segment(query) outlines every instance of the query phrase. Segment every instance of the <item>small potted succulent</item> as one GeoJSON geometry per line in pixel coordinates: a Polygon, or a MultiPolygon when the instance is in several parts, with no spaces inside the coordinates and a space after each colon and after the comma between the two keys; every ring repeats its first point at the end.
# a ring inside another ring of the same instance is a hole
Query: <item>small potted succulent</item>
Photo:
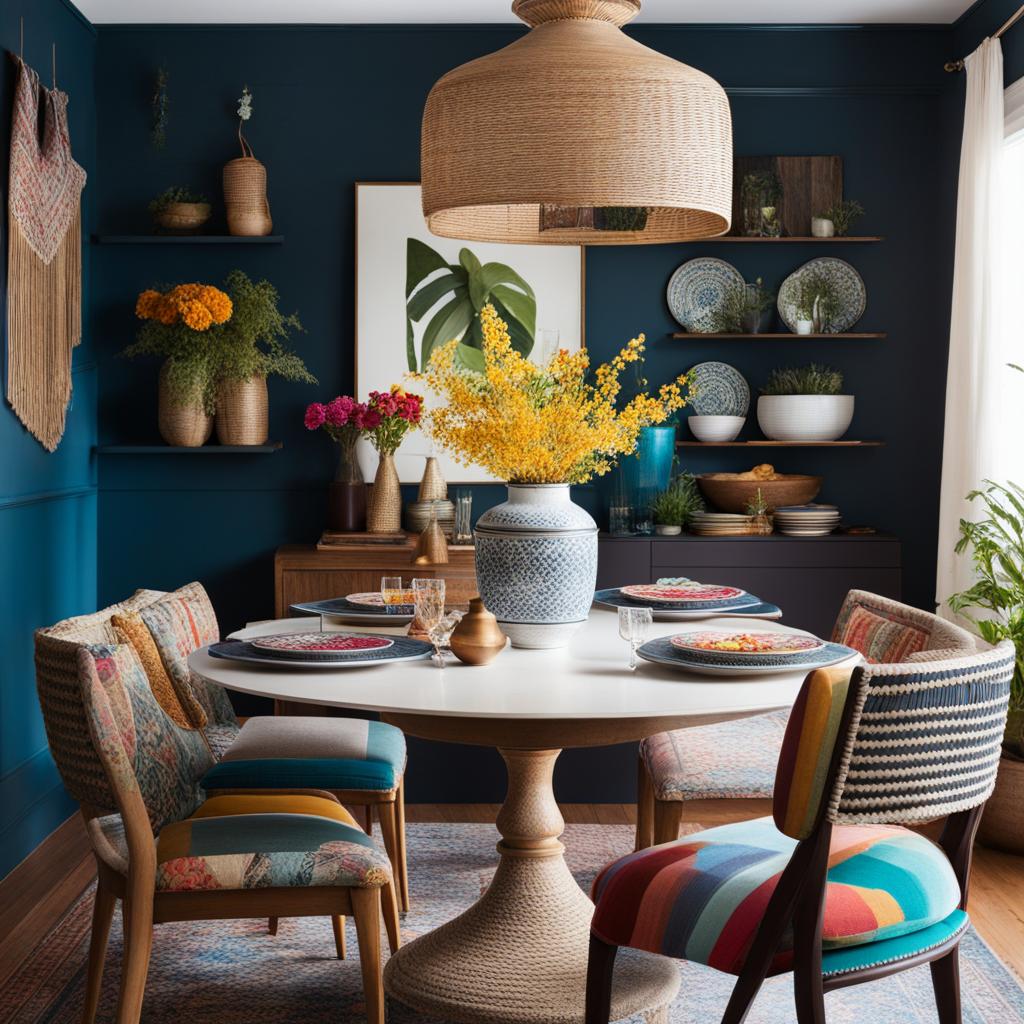
{"type": "Polygon", "coordinates": [[[664,536],[672,536],[679,535],[684,527],[692,520],[694,513],[703,510],[704,505],[694,478],[689,474],[680,474],[667,489],[657,494],[651,503],[651,510],[655,523],[655,533],[664,536]]]}
{"type": "Polygon", "coordinates": [[[167,189],[148,204],[149,211],[153,218],[155,226],[162,232],[172,234],[195,234],[209,220],[211,213],[211,206],[205,195],[187,187],[176,186],[167,189]]]}
{"type": "Polygon", "coordinates": [[[757,410],[758,422],[766,437],[772,440],[788,442],[823,442],[838,440],[848,430],[854,411],[854,396],[842,394],[843,376],[840,371],[813,363],[805,367],[776,369],[772,371],[758,401],[757,410]]]}

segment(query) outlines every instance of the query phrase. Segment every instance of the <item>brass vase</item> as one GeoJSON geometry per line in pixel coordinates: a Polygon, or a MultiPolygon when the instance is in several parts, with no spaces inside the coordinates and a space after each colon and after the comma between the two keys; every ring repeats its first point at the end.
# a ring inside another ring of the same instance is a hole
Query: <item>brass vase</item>
{"type": "Polygon", "coordinates": [[[460,621],[451,635],[450,642],[451,649],[458,659],[468,665],[476,666],[489,664],[507,645],[507,638],[500,628],[494,615],[486,609],[480,597],[473,597],[469,603],[469,611],[460,621]]]}
{"type": "Polygon", "coordinates": [[[367,530],[371,533],[399,533],[401,528],[401,493],[399,480],[392,453],[380,453],[378,467],[375,475],[373,489],[367,516],[367,530]]]}
{"type": "Polygon", "coordinates": [[[220,444],[234,446],[256,446],[265,444],[269,434],[269,415],[267,382],[265,377],[254,376],[244,380],[224,379],[218,385],[216,424],[217,436],[220,444]]]}
{"type": "Polygon", "coordinates": [[[214,421],[212,416],[206,413],[200,397],[185,405],[176,404],[169,391],[167,380],[169,370],[168,361],[160,369],[158,388],[158,427],[160,435],[168,445],[182,447],[198,447],[204,445],[211,435],[214,421]]]}
{"type": "Polygon", "coordinates": [[[436,457],[427,456],[423,476],[420,483],[417,501],[421,502],[442,500],[447,499],[447,486],[439,468],[436,457]]]}

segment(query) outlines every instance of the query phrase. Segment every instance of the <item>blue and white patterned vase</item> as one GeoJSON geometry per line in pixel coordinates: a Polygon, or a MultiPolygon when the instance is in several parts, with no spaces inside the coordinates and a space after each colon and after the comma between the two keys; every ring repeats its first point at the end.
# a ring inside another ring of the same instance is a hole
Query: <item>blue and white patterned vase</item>
{"type": "Polygon", "coordinates": [[[589,514],[570,500],[569,484],[509,484],[507,501],[483,513],[475,527],[475,562],[479,592],[487,609],[493,613],[514,647],[537,649],[563,647],[587,619],[595,590],[597,565],[597,525],[589,514]]]}

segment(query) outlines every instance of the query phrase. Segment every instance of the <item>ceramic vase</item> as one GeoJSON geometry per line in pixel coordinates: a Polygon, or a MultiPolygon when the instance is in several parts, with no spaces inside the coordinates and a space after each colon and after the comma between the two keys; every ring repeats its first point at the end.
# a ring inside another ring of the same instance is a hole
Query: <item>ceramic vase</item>
{"type": "Polygon", "coordinates": [[[401,491],[393,454],[389,453],[380,454],[367,516],[367,531],[373,533],[398,533],[401,528],[401,491]]]}
{"type": "Polygon", "coordinates": [[[635,452],[622,458],[619,465],[621,479],[628,502],[634,509],[636,514],[632,532],[642,535],[653,535],[654,526],[650,511],[650,504],[656,494],[667,489],[670,481],[675,449],[676,429],[674,425],[668,426],[659,425],[641,428],[635,452]]]}
{"type": "Polygon", "coordinates": [[[355,451],[356,435],[348,439],[339,442],[339,458],[334,478],[329,485],[328,506],[328,527],[331,531],[351,533],[365,531],[367,516],[366,485],[355,451]]]}
{"type": "Polygon", "coordinates": [[[459,660],[468,665],[481,666],[490,663],[507,645],[508,639],[501,629],[494,615],[486,609],[483,601],[479,596],[469,600],[469,611],[460,621],[453,632],[450,641],[451,650],[459,660]]]}
{"type": "Polygon", "coordinates": [[[834,223],[830,218],[822,217],[813,217],[811,223],[811,237],[824,238],[834,237],[835,233],[835,228],[834,223]]]}
{"type": "Polygon", "coordinates": [[[596,584],[598,527],[590,515],[571,500],[568,484],[509,484],[507,501],[483,513],[475,527],[477,582],[484,605],[495,615],[500,627],[515,647],[540,649],[563,647],[587,619],[596,584]]]}

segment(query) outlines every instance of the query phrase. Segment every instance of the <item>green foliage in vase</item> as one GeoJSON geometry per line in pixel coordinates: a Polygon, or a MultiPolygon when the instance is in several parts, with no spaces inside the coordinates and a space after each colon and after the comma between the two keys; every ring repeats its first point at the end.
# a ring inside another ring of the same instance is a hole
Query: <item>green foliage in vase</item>
{"type": "Polygon", "coordinates": [[[779,177],[773,170],[762,170],[747,173],[744,177],[741,186],[741,196],[744,203],[749,201],[754,202],[760,207],[768,207],[777,206],[783,195],[783,188],[779,177]]]}
{"type": "Polygon", "coordinates": [[[855,222],[865,214],[865,210],[858,200],[842,200],[835,204],[825,212],[819,215],[833,222],[837,236],[847,236],[855,222]]]}
{"type": "Polygon", "coordinates": [[[750,318],[759,318],[766,311],[772,308],[775,302],[775,294],[764,287],[762,279],[758,277],[754,284],[734,285],[727,287],[720,302],[709,314],[710,333],[730,334],[743,333],[749,330],[747,325],[750,318]]]}
{"type": "Polygon", "coordinates": [[[1012,481],[1004,485],[986,481],[983,489],[973,491],[966,497],[973,502],[980,502],[985,516],[977,521],[960,520],[960,537],[955,549],[958,554],[970,551],[977,581],[972,587],[951,597],[948,602],[951,609],[972,621],[985,641],[993,645],[1003,640],[1011,640],[1015,646],[1016,663],[1012,684],[1010,712],[1004,737],[1004,751],[1012,756],[1024,760],[1024,488],[1012,481]]]}
{"type": "Polygon", "coordinates": [[[838,395],[842,393],[843,383],[843,375],[840,371],[821,365],[813,363],[803,367],[777,368],[772,371],[765,386],[760,392],[765,395],[779,396],[798,395],[838,395]]]}
{"type": "Polygon", "coordinates": [[[697,483],[692,474],[684,473],[675,478],[667,489],[655,496],[651,503],[651,511],[656,524],[685,527],[692,519],[695,513],[703,511],[704,505],[697,483]]]}
{"type": "Polygon", "coordinates": [[[165,67],[159,67],[156,73],[153,96],[151,100],[152,114],[152,121],[150,133],[151,143],[154,149],[161,150],[166,147],[166,135],[167,131],[169,103],[168,88],[169,74],[165,67]]]}
{"type": "Polygon", "coordinates": [[[434,349],[455,339],[462,339],[457,353],[460,363],[469,370],[484,371],[483,339],[478,312],[490,303],[506,323],[513,348],[525,357],[532,351],[536,328],[536,298],[530,285],[508,265],[494,262],[484,264],[467,248],[460,249],[459,264],[449,264],[441,254],[418,239],[408,237],[406,283],[407,314],[406,345],[408,367],[412,373],[426,370],[434,349]],[[429,320],[421,340],[419,358],[415,350],[413,327],[443,300],[442,304],[429,320]]]}
{"type": "Polygon", "coordinates": [[[747,502],[746,509],[746,513],[751,516],[758,517],[766,516],[770,511],[770,507],[763,493],[761,488],[758,488],[754,496],[747,502]]]}
{"type": "Polygon", "coordinates": [[[155,215],[162,212],[172,205],[180,203],[207,203],[209,199],[204,195],[189,187],[181,186],[171,186],[148,203],[148,209],[150,213],[155,215]]]}
{"type": "Polygon", "coordinates": [[[648,207],[597,207],[595,211],[595,229],[605,231],[643,231],[646,226],[650,211],[648,207]]]}
{"type": "Polygon", "coordinates": [[[823,333],[830,333],[830,325],[840,306],[839,294],[833,282],[824,274],[817,272],[810,272],[798,279],[793,299],[798,319],[815,321],[819,330],[823,333]]]}

